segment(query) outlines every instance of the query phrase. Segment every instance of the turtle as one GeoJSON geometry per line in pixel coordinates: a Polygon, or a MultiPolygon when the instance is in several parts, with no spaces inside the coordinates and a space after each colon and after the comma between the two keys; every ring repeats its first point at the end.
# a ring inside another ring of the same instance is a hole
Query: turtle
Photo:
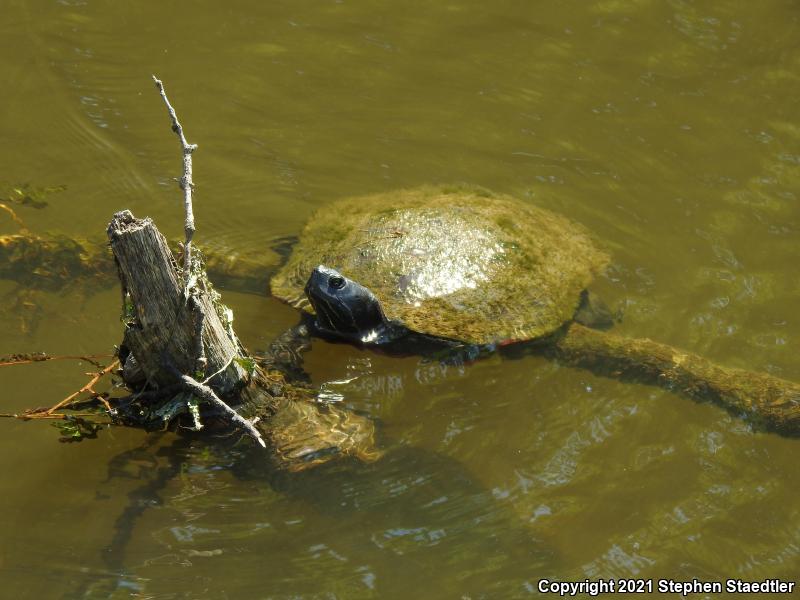
{"type": "Polygon", "coordinates": [[[438,340],[441,344],[491,348],[546,337],[576,317],[580,321],[608,327],[610,312],[587,294],[587,285],[609,264],[609,254],[599,247],[585,228],[556,213],[482,188],[459,186],[428,186],[336,201],[313,215],[284,266],[271,280],[272,295],[314,315],[307,323],[315,334],[365,345],[384,346],[402,341],[405,347],[438,340]]]}
{"type": "Polygon", "coordinates": [[[800,385],[768,374],[721,366],[701,356],[644,338],[629,338],[606,331],[615,319],[588,290],[589,284],[609,265],[610,257],[583,226],[544,208],[480,188],[458,186],[428,186],[339,200],[319,209],[306,225],[284,266],[271,278],[271,293],[276,297],[303,310],[307,315],[291,334],[281,337],[280,349],[297,365],[302,362],[292,348],[304,349],[313,335],[379,348],[430,349],[432,344],[467,359],[477,358],[486,350],[513,353],[521,347],[605,376],[657,385],[701,401],[713,400],[737,415],[750,417],[755,426],[794,435],[800,430],[800,385]]]}

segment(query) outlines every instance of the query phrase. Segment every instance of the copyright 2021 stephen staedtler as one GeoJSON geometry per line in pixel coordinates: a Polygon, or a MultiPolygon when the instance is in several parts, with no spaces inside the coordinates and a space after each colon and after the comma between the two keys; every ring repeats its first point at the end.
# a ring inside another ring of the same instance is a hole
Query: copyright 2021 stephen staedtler
{"type": "Polygon", "coordinates": [[[696,594],[734,593],[749,594],[765,594],[786,595],[793,594],[796,587],[796,581],[777,579],[768,579],[753,581],[734,579],[707,581],[695,579],[689,580],[641,578],[623,579],[588,579],[577,581],[557,581],[544,578],[539,580],[537,588],[540,593],[556,595],[561,597],[596,596],[603,594],[651,594],[655,593],[676,594],[686,597],[696,594]]]}

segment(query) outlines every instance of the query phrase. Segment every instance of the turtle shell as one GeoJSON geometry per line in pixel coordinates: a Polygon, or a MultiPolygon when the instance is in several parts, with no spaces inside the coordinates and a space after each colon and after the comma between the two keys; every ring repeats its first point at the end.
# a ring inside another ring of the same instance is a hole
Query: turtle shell
{"type": "Polygon", "coordinates": [[[605,252],[597,248],[584,228],[560,215],[510,197],[479,189],[459,187],[426,187],[338,200],[318,210],[306,225],[287,263],[271,281],[271,294],[299,308],[312,311],[303,289],[313,268],[322,263],[370,289],[381,302],[386,317],[416,332],[478,344],[500,343],[533,339],[549,334],[573,317],[582,291],[609,260],[605,252]]]}

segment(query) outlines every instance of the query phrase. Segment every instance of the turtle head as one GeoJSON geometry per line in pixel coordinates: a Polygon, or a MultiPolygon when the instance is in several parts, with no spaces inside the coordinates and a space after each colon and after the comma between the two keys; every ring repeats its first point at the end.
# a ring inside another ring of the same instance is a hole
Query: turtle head
{"type": "Polygon", "coordinates": [[[305,292],[316,313],[315,327],[322,333],[328,335],[362,343],[377,344],[385,343],[396,337],[393,333],[394,328],[384,315],[380,302],[369,289],[346,277],[334,269],[321,265],[315,267],[305,286],[305,292]]]}

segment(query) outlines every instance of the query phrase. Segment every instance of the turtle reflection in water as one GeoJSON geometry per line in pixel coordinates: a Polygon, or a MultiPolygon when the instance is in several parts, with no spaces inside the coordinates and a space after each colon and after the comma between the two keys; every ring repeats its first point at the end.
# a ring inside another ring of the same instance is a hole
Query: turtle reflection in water
{"type": "MultiPolygon", "coordinates": [[[[473,597],[510,598],[525,595],[526,579],[536,573],[551,572],[559,560],[559,553],[550,541],[547,529],[531,524],[531,514],[517,512],[516,501],[519,497],[516,492],[510,498],[500,497],[495,489],[487,488],[470,468],[445,453],[400,443],[388,447],[384,457],[377,462],[356,465],[341,463],[296,474],[264,472],[263,463],[253,460],[240,460],[233,469],[236,475],[246,480],[267,478],[274,489],[287,497],[292,506],[305,506],[308,522],[302,534],[310,545],[315,531],[333,531],[334,547],[348,559],[322,562],[354,597],[364,597],[363,572],[356,565],[369,565],[375,579],[377,597],[393,596],[393,590],[403,589],[403,582],[412,580],[432,598],[473,597]]],[[[313,589],[303,587],[317,579],[320,561],[309,561],[306,555],[292,555],[291,548],[285,558],[285,576],[300,586],[295,592],[313,594],[313,589]]],[[[261,514],[277,514],[274,509],[261,514]]]]}
{"type": "Polygon", "coordinates": [[[129,503],[114,522],[112,539],[102,553],[107,575],[93,571],[76,578],[80,586],[70,597],[112,597],[132,588],[156,596],[160,585],[151,575],[163,566],[156,561],[133,560],[149,549],[152,556],[166,555],[187,564],[199,549],[213,548],[216,568],[236,570],[241,588],[222,582],[230,598],[252,598],[253,582],[264,569],[264,552],[280,560],[280,577],[267,577],[258,583],[260,596],[266,596],[318,597],[322,590],[345,597],[394,597],[410,579],[430,597],[514,598],[524,593],[530,576],[553,571],[562,559],[546,528],[531,524],[531,515],[516,510],[516,491],[508,498],[487,487],[473,471],[445,453],[397,444],[380,460],[371,464],[332,463],[323,468],[293,473],[272,470],[259,455],[225,438],[199,441],[183,437],[153,437],[149,448],[124,452],[110,461],[109,482],[102,490],[115,500],[127,492],[129,503]],[[170,516],[168,527],[160,531],[140,519],[155,506],[170,516]]]}
{"type": "Polygon", "coordinates": [[[437,345],[461,356],[477,356],[481,351],[517,342],[535,341],[534,347],[572,365],[586,367],[603,374],[655,383],[694,397],[716,400],[734,411],[750,415],[766,425],[784,431],[796,431],[800,417],[800,386],[768,375],[721,367],[703,358],[647,339],[625,338],[584,326],[593,322],[588,285],[609,263],[609,256],[594,243],[585,229],[560,215],[504,195],[480,189],[426,187],[338,201],[319,210],[307,224],[288,261],[270,282],[273,295],[314,315],[281,339],[288,346],[313,335],[408,351],[437,345]]]}

